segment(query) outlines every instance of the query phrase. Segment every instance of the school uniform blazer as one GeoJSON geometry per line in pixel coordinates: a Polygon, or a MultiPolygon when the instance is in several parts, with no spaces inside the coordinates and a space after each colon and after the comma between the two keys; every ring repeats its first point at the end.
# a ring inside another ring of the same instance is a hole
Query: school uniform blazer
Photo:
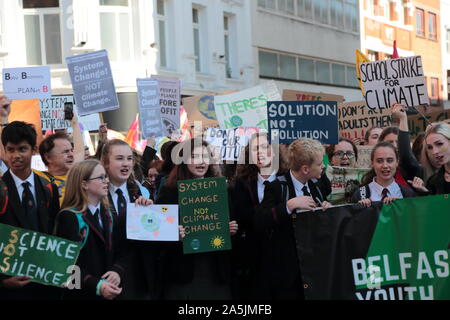
{"type": "MultiPolygon", "coordinates": [[[[365,192],[366,192],[364,200],[370,198],[371,194],[368,184],[357,189],[353,195],[352,198],[351,202],[353,203],[357,203],[358,201],[362,200],[361,192],[361,188],[365,188],[365,192]]],[[[402,186],[403,185],[398,184],[400,188],[400,190],[404,198],[414,197],[418,196],[418,193],[414,192],[411,188],[402,186]]]]}
{"type": "MultiPolygon", "coordinates": [[[[83,214],[83,219],[89,227],[89,231],[86,242],[82,248],[76,264],[80,268],[81,274],[81,289],[65,290],[64,295],[64,299],[82,299],[80,300],[102,299],[102,297],[96,295],[97,284],[101,279],[102,275],[109,271],[114,271],[118,273],[122,280],[125,270],[126,257],[120,245],[124,241],[120,237],[116,217],[112,214],[112,219],[103,206],[101,206],[100,215],[101,215],[103,228],[99,228],[94,216],[88,208],[83,214]]],[[[79,223],[76,216],[72,211],[64,210],[58,214],[56,225],[55,235],[72,241],[81,242],[84,234],[79,229],[79,223]]]]}
{"type": "MultiPolygon", "coordinates": [[[[303,294],[302,280],[297,252],[294,226],[293,221],[296,217],[296,213],[288,214],[286,206],[287,200],[296,197],[295,188],[289,172],[283,176],[285,181],[280,181],[280,177],[267,186],[264,194],[264,198],[254,217],[254,222],[255,230],[258,234],[262,247],[263,254],[261,258],[259,272],[259,284],[260,298],[265,299],[270,299],[272,289],[279,292],[285,289],[292,290],[298,283],[298,287],[299,298],[302,298],[303,294]]],[[[309,180],[308,185],[312,197],[321,201],[326,201],[326,198],[315,183],[309,180]]]]}
{"type": "MultiPolygon", "coordinates": [[[[161,267],[163,271],[163,282],[161,285],[168,282],[183,284],[191,282],[194,275],[194,254],[184,255],[182,241],[176,242],[168,242],[160,243],[161,253],[161,267]]],[[[226,251],[216,251],[218,252],[199,253],[199,254],[211,256],[214,261],[215,269],[217,275],[216,280],[219,283],[228,283],[230,280],[231,271],[230,256],[230,252],[226,251]]],[[[178,204],[178,190],[175,188],[170,188],[164,185],[159,194],[156,204],[178,204]]],[[[232,205],[229,201],[230,211],[230,221],[233,221],[232,209],[232,205]]]]}
{"type": "Polygon", "coordinates": [[[445,168],[443,165],[436,173],[429,178],[426,187],[430,192],[430,194],[434,195],[439,194],[444,194],[449,193],[449,183],[445,181],[445,168]]]}
{"type": "MultiPolygon", "coordinates": [[[[38,218],[38,232],[52,234],[56,215],[59,210],[58,189],[55,185],[42,179],[36,173],[34,176],[35,196],[38,218]]],[[[30,225],[26,217],[26,214],[22,208],[21,202],[14,180],[9,170],[1,178],[6,186],[7,190],[7,198],[6,209],[3,214],[0,214],[0,223],[22,228],[26,229],[30,229],[30,225]]],[[[20,300],[33,299],[56,299],[55,292],[48,287],[34,283],[30,283],[21,289],[9,289],[0,287],[0,299],[16,299],[20,300]]],[[[0,274],[0,281],[9,277],[0,274]]]]}

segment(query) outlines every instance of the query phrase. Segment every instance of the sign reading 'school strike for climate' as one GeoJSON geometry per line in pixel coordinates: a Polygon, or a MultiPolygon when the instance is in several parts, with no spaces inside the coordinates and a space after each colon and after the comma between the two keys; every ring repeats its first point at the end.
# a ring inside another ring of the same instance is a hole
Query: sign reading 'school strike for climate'
{"type": "Polygon", "coordinates": [[[183,180],[178,182],[179,201],[180,223],[185,229],[185,237],[183,240],[183,250],[185,254],[194,253],[227,250],[231,249],[231,242],[229,230],[229,212],[227,186],[225,178],[211,178],[188,180],[183,180]]]}
{"type": "Polygon", "coordinates": [[[359,69],[364,90],[364,96],[366,101],[367,107],[371,109],[378,108],[388,108],[395,103],[400,103],[410,107],[425,105],[429,104],[429,101],[424,76],[421,57],[418,56],[394,59],[363,63],[360,64],[359,69]]]}
{"type": "Polygon", "coordinates": [[[31,281],[47,285],[60,287],[63,283],[67,282],[69,277],[72,273],[71,266],[75,265],[77,259],[82,246],[79,243],[37,232],[7,225],[0,224],[0,272],[10,276],[29,276],[31,281]]]}
{"type": "Polygon", "coordinates": [[[324,144],[338,144],[338,110],[336,101],[269,101],[268,105],[269,135],[273,141],[277,135],[280,144],[289,144],[299,138],[309,138],[317,140],[324,144]]]}

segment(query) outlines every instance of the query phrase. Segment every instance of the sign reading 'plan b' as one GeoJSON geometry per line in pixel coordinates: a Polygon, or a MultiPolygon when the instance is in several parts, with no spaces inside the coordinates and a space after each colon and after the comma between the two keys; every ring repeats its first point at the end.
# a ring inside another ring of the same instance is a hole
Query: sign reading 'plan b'
{"type": "Polygon", "coordinates": [[[360,64],[359,69],[364,90],[364,94],[367,107],[371,109],[379,108],[381,109],[388,108],[395,103],[400,103],[410,107],[430,104],[429,101],[424,77],[424,73],[420,56],[384,60],[365,63],[360,64]]]}
{"type": "Polygon", "coordinates": [[[99,51],[67,57],[66,60],[72,83],[75,100],[77,104],[79,115],[86,115],[94,113],[118,109],[119,105],[107,52],[105,49],[99,51]]]}
{"type": "Polygon", "coordinates": [[[289,144],[299,138],[309,138],[317,140],[324,144],[338,144],[338,110],[336,101],[269,101],[268,106],[269,134],[272,140],[277,136],[280,144],[289,144]]]}

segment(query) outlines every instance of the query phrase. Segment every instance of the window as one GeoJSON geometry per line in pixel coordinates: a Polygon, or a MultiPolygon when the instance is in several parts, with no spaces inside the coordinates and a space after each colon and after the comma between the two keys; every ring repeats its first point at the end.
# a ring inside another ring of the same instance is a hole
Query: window
{"type": "Polygon", "coordinates": [[[429,36],[428,34],[429,39],[435,40],[437,39],[436,20],[436,15],[432,13],[429,12],[428,15],[428,28],[429,36]]]}
{"type": "Polygon", "coordinates": [[[416,34],[419,36],[425,36],[425,31],[424,26],[425,22],[424,15],[424,10],[416,8],[416,34]]]}
{"type": "Polygon", "coordinates": [[[194,6],[192,9],[193,36],[195,63],[195,68],[196,72],[207,73],[207,52],[208,54],[207,47],[207,35],[206,31],[207,27],[205,23],[205,15],[206,13],[204,8],[194,6]]]}
{"type": "Polygon", "coordinates": [[[321,61],[316,61],[316,70],[317,82],[326,83],[330,83],[330,63],[321,61]]]}
{"type": "Polygon", "coordinates": [[[446,29],[446,45],[447,53],[450,54],[450,29],[446,29]]]}
{"type": "Polygon", "coordinates": [[[0,12],[0,48],[3,48],[4,47],[3,34],[2,34],[4,29],[3,25],[3,21],[2,12],[0,12]]]}
{"type": "Polygon", "coordinates": [[[228,14],[224,14],[224,42],[226,65],[226,74],[227,78],[238,77],[237,64],[237,54],[236,33],[235,22],[236,20],[234,15],[228,14]]]}
{"type": "Polygon", "coordinates": [[[195,66],[196,71],[198,72],[202,71],[201,68],[201,62],[202,64],[201,57],[200,36],[199,14],[198,9],[193,7],[192,12],[193,30],[194,44],[195,66]]]}
{"type": "Polygon", "coordinates": [[[314,67],[314,60],[308,59],[299,58],[299,80],[315,82],[314,72],[315,68],[314,67]]]}
{"type": "Polygon", "coordinates": [[[62,64],[62,48],[60,14],[59,1],[55,0],[52,1],[48,0],[36,1],[24,0],[23,5],[26,49],[27,65],[55,65],[62,64]]]}
{"type": "Polygon", "coordinates": [[[345,65],[337,64],[332,64],[332,70],[333,84],[342,85],[346,86],[346,72],[345,65]]]}
{"type": "Polygon", "coordinates": [[[436,103],[439,98],[439,79],[437,78],[430,78],[430,86],[431,84],[430,97],[433,101],[434,99],[434,103],[436,103]]]}
{"type": "Polygon", "coordinates": [[[263,76],[278,78],[278,68],[277,55],[278,54],[261,51],[259,51],[259,55],[260,75],[263,76]]]}
{"type": "Polygon", "coordinates": [[[328,24],[329,1],[327,0],[318,0],[314,1],[315,8],[314,9],[314,17],[315,21],[324,24],[328,24]]]}
{"type": "Polygon", "coordinates": [[[133,37],[131,21],[131,8],[128,0],[100,0],[100,24],[101,46],[104,49],[108,50],[108,55],[111,61],[127,61],[131,60],[133,43],[132,38],[133,37]]]}
{"type": "Polygon", "coordinates": [[[346,66],[346,84],[349,86],[354,87],[358,87],[359,85],[357,78],[356,70],[355,66],[346,66]]]}
{"type": "Polygon", "coordinates": [[[296,63],[296,58],[292,56],[284,55],[280,55],[280,77],[283,78],[287,79],[296,80],[297,79],[297,75],[296,70],[297,70],[296,63]]]}
{"type": "Polygon", "coordinates": [[[345,9],[344,7],[345,13],[344,15],[345,19],[345,29],[349,31],[356,32],[358,32],[359,28],[358,27],[358,6],[356,0],[345,0],[345,9]]]}
{"type": "Polygon", "coordinates": [[[377,61],[378,59],[378,53],[376,51],[368,50],[368,54],[367,56],[370,61],[377,61]]]}
{"type": "Polygon", "coordinates": [[[157,0],[157,12],[158,38],[159,57],[159,61],[160,67],[165,68],[169,67],[171,65],[170,60],[170,56],[171,48],[169,48],[170,42],[168,37],[169,37],[168,11],[166,0],[157,0]]]}

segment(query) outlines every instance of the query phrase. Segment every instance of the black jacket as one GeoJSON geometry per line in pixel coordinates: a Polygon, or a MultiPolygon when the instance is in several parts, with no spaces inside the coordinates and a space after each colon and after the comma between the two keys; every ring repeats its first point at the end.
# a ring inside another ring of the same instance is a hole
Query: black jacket
{"type": "Polygon", "coordinates": [[[400,170],[402,175],[406,181],[415,179],[413,177],[418,177],[423,178],[423,169],[419,162],[415,157],[412,151],[410,143],[409,132],[399,130],[398,141],[399,163],[400,170]]]}
{"type": "MultiPolygon", "coordinates": [[[[112,214],[110,215],[105,208],[101,205],[102,231],[98,226],[92,213],[87,209],[83,214],[83,219],[89,227],[88,237],[80,252],[76,265],[80,268],[81,274],[81,289],[65,290],[64,295],[64,299],[72,299],[93,300],[102,299],[102,297],[96,295],[97,284],[101,279],[102,275],[109,271],[114,271],[118,273],[122,279],[124,274],[127,256],[124,251],[126,251],[123,246],[124,240],[121,236],[116,217],[112,214]]],[[[71,211],[64,210],[58,214],[55,235],[72,241],[81,242],[82,237],[79,227],[79,223],[75,213],[71,211]]]]}
{"type": "MultiPolygon", "coordinates": [[[[57,187],[53,184],[35,174],[34,173],[35,191],[39,227],[37,231],[46,234],[52,234],[56,215],[60,209],[59,204],[57,187]]],[[[14,180],[9,170],[3,175],[2,179],[7,189],[7,195],[8,201],[6,209],[3,214],[0,214],[0,223],[22,228],[26,229],[30,229],[30,225],[26,218],[14,180]]],[[[20,289],[9,289],[0,287],[0,300],[29,300],[52,299],[58,299],[60,295],[58,288],[45,286],[35,283],[31,283],[20,289]]],[[[8,277],[0,274],[0,282],[8,277]]]]}
{"type": "Polygon", "coordinates": [[[446,182],[445,179],[445,168],[446,167],[442,166],[437,173],[436,173],[429,178],[427,184],[427,189],[431,192],[429,193],[435,195],[438,194],[446,194],[450,193],[450,182],[446,182]]]}
{"type": "MultiPolygon", "coordinates": [[[[266,299],[303,299],[303,288],[301,274],[297,252],[297,241],[295,237],[295,233],[293,221],[296,217],[296,213],[288,214],[286,206],[288,200],[296,197],[294,185],[289,172],[283,176],[283,181],[277,180],[269,184],[266,188],[264,198],[254,218],[254,225],[262,246],[262,254],[260,262],[260,267],[256,277],[260,280],[254,285],[259,285],[260,296],[257,298],[266,299]]],[[[326,201],[326,198],[315,183],[309,180],[308,184],[312,197],[321,201],[326,201]]]]}

